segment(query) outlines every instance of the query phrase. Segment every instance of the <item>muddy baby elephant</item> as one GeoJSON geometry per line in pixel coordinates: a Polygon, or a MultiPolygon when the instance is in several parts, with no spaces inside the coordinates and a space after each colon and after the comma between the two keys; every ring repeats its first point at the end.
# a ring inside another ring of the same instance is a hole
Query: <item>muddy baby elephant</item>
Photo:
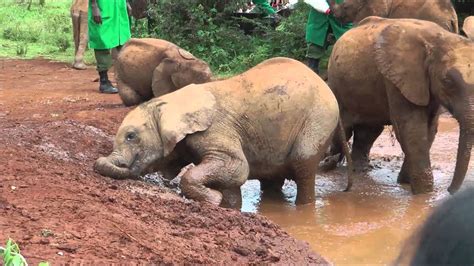
{"type": "Polygon", "coordinates": [[[465,19],[463,23],[463,29],[462,29],[465,35],[469,38],[474,41],[474,16],[470,16],[466,18],[465,19]]]}
{"type": "Polygon", "coordinates": [[[229,79],[197,85],[192,84],[174,92],[152,100],[137,107],[126,116],[116,135],[113,152],[107,157],[99,158],[95,164],[95,170],[101,174],[115,178],[127,178],[139,176],[147,167],[165,160],[171,161],[175,160],[175,174],[183,167],[192,162],[196,165],[185,172],[180,183],[184,195],[195,200],[235,207],[239,207],[241,201],[240,186],[249,178],[259,179],[265,185],[272,184],[281,187],[286,178],[293,179],[297,185],[297,203],[313,202],[315,195],[315,174],[320,160],[338,123],[339,111],[336,99],[326,83],[302,63],[288,58],[275,58],[266,61],[244,73],[229,79]]]}
{"type": "MultiPolygon", "coordinates": [[[[448,32],[436,24],[427,21],[408,19],[384,19],[377,17],[369,17],[362,21],[359,26],[347,32],[336,44],[330,59],[328,73],[329,85],[338,99],[345,130],[348,137],[354,134],[352,157],[355,165],[368,162],[369,152],[374,142],[384,129],[384,125],[392,125],[405,156],[398,179],[399,183],[410,183],[413,193],[425,193],[433,190],[433,177],[430,161],[430,149],[437,131],[439,111],[442,105],[457,119],[460,125],[460,133],[455,171],[452,183],[448,189],[452,194],[459,189],[464,179],[470,160],[472,146],[474,139],[474,43],[463,36],[448,32]]],[[[338,153],[337,145],[333,145],[333,154],[338,153]]]]}
{"type": "Polygon", "coordinates": [[[154,97],[158,97],[165,94],[176,90],[193,83],[198,84],[207,82],[211,80],[211,71],[207,63],[198,59],[188,52],[173,44],[164,40],[147,38],[145,39],[135,39],[131,38],[124,46],[119,54],[115,63],[115,71],[119,93],[123,103],[127,106],[137,105],[154,97]]]}
{"type": "Polygon", "coordinates": [[[351,22],[358,23],[365,18],[371,16],[377,16],[387,18],[410,18],[431,21],[439,25],[447,30],[455,33],[459,33],[457,15],[452,3],[451,0],[345,0],[341,5],[333,4],[333,12],[336,18],[344,23],[351,22]]]}

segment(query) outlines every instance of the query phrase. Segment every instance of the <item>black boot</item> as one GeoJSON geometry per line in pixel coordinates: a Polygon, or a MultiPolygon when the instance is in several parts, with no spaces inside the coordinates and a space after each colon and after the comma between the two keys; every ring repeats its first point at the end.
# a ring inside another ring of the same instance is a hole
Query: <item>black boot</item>
{"type": "Polygon", "coordinates": [[[307,66],[311,69],[317,74],[319,74],[319,64],[320,60],[319,59],[309,58],[308,57],[307,66]]]}
{"type": "Polygon", "coordinates": [[[99,91],[102,93],[111,94],[113,94],[118,93],[118,89],[113,86],[109,80],[108,77],[107,71],[99,71],[100,81],[99,91]]]}

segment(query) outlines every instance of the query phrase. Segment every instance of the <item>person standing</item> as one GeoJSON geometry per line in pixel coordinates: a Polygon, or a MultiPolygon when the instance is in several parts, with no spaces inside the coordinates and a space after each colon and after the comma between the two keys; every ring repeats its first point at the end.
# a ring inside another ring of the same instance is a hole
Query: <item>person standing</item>
{"type": "Polygon", "coordinates": [[[75,47],[75,57],[74,62],[72,66],[75,69],[82,70],[87,69],[83,59],[86,48],[88,40],[88,4],[89,0],[73,0],[72,5],[70,11],[72,20],[73,32],[73,36],[75,47]]]}
{"type": "Polygon", "coordinates": [[[89,11],[89,44],[90,48],[94,49],[95,56],[97,63],[97,70],[99,74],[100,82],[99,91],[102,93],[117,93],[118,91],[111,83],[108,77],[108,71],[112,65],[112,58],[111,49],[116,48],[117,51],[131,38],[130,25],[128,14],[131,10],[126,0],[90,0],[89,11]]]}
{"type": "MultiPolygon", "coordinates": [[[[352,23],[344,24],[340,23],[331,13],[330,4],[329,6],[328,0],[304,0],[305,3],[309,4],[312,8],[310,11],[306,28],[306,41],[308,44],[307,52],[306,56],[308,61],[308,65],[312,70],[318,74],[321,74],[320,67],[320,61],[325,55],[329,45],[328,40],[328,35],[331,31],[337,40],[347,31],[352,27],[352,23]]],[[[334,0],[338,4],[342,3],[345,0],[334,0]]]]}
{"type": "Polygon", "coordinates": [[[268,0],[253,0],[253,2],[266,16],[266,18],[270,18],[276,21],[277,22],[281,19],[279,15],[278,15],[276,11],[270,4],[268,0]]]}

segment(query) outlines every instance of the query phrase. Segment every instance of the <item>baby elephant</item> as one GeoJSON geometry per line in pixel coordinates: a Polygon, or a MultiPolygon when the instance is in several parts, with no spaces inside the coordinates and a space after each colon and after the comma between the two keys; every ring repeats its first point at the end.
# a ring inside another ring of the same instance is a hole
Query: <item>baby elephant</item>
{"type": "Polygon", "coordinates": [[[123,102],[126,106],[137,105],[154,97],[158,97],[165,94],[176,90],[193,83],[198,84],[207,82],[211,80],[211,71],[208,65],[203,61],[196,58],[191,54],[172,43],[158,39],[135,39],[131,38],[124,46],[119,54],[115,63],[115,72],[120,96],[123,102]]]}
{"type": "Polygon", "coordinates": [[[107,157],[98,158],[94,167],[98,173],[118,179],[138,177],[151,165],[161,164],[165,161],[174,167],[173,171],[176,175],[181,168],[191,163],[196,164],[185,172],[181,180],[181,189],[185,196],[196,200],[224,206],[239,207],[241,203],[240,186],[248,179],[260,179],[263,188],[281,188],[285,178],[295,180],[297,187],[297,203],[309,203],[315,199],[315,174],[320,160],[338,123],[339,111],[336,99],[326,83],[303,64],[295,60],[286,58],[275,58],[266,61],[242,74],[229,79],[197,85],[193,84],[138,106],[126,116],[116,135],[113,152],[107,157]]]}

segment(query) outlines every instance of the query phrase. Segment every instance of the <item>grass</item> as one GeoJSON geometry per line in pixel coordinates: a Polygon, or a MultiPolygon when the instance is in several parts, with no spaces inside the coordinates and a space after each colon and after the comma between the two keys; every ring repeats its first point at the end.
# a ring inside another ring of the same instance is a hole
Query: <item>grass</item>
{"type": "MultiPolygon", "coordinates": [[[[72,24],[69,11],[71,0],[46,0],[43,7],[39,5],[39,1],[34,0],[30,10],[27,4],[21,4],[19,0],[2,0],[0,3],[0,57],[17,58],[23,58],[27,59],[41,57],[59,61],[72,62],[74,55],[74,47],[72,33],[72,24]]],[[[95,61],[92,50],[87,50],[85,57],[85,62],[92,65],[95,61]]]]}

